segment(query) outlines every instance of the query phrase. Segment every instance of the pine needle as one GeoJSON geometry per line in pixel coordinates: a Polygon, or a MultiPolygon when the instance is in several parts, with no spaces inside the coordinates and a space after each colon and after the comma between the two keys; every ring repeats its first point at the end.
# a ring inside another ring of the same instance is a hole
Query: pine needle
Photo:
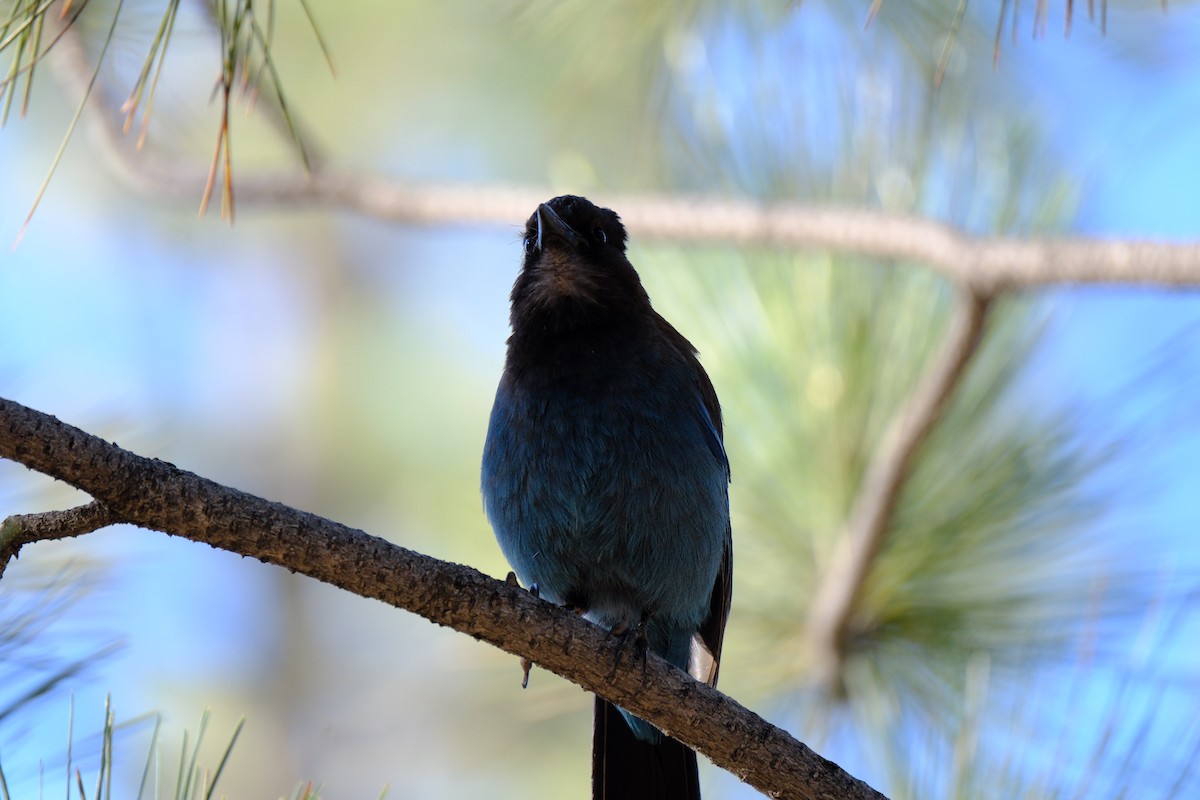
{"type": "Polygon", "coordinates": [[[234,731],[213,776],[212,782],[205,794],[205,800],[211,800],[216,785],[227,763],[231,753],[241,731],[244,726],[246,719],[244,715],[238,720],[235,726],[234,731]]]}
{"type": "MultiPolygon", "coordinates": [[[[197,760],[200,748],[206,731],[207,725],[210,715],[210,709],[205,709],[201,716],[200,722],[191,754],[187,761],[186,777],[180,781],[180,786],[185,787],[190,787],[194,781],[197,760]]],[[[187,795],[179,794],[176,800],[185,800],[187,795]]]]}
{"type": "MultiPolygon", "coordinates": [[[[67,800],[70,800],[71,760],[72,762],[73,744],[74,701],[74,695],[72,691],[69,698],[68,721],[68,736],[66,762],[67,785],[68,789],[67,800]]],[[[82,784],[80,788],[82,796],[82,784]]]]}
{"type": "Polygon", "coordinates": [[[317,23],[307,0],[299,0],[301,6],[305,13],[316,38],[319,46],[325,59],[331,74],[336,77],[336,71],[330,49],[325,40],[317,23]]]}
{"type": "Polygon", "coordinates": [[[934,81],[935,88],[940,88],[955,43],[960,33],[964,15],[966,10],[967,0],[959,0],[950,30],[947,35],[939,61],[935,72],[934,81]]]}
{"type": "Polygon", "coordinates": [[[285,97],[281,80],[271,56],[270,43],[252,15],[249,19],[250,29],[259,44],[264,64],[271,77],[272,87],[279,104],[279,108],[289,132],[299,152],[305,172],[310,174],[312,169],[310,159],[303,141],[294,122],[285,97]]]}
{"type": "Polygon", "coordinates": [[[96,65],[84,94],[72,118],[65,136],[57,151],[50,168],[38,191],[31,208],[12,246],[14,250],[19,246],[58,166],[72,137],[99,75],[101,65],[112,41],[117,22],[123,7],[124,0],[117,0],[111,23],[99,55],[96,65]]]}
{"type": "MultiPolygon", "coordinates": [[[[128,134],[143,93],[146,89],[152,69],[154,73],[152,85],[156,85],[159,76],[179,5],[179,0],[169,0],[169,3],[153,39],[147,56],[128,99],[123,103],[120,109],[127,116],[122,131],[128,134]]],[[[143,133],[149,117],[148,107],[143,122],[143,133]]]]}
{"type": "Polygon", "coordinates": [[[155,724],[151,738],[150,745],[147,752],[147,756],[136,800],[142,800],[148,781],[151,770],[151,765],[156,762],[156,756],[158,751],[160,730],[161,726],[162,718],[161,714],[155,714],[155,724]]]}

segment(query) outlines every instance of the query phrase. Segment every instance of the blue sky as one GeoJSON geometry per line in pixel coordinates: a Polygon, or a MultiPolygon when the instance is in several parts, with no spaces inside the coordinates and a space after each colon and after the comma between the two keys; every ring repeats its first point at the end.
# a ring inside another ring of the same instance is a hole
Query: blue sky
{"type": "MultiPolygon", "coordinates": [[[[290,389],[303,381],[322,334],[310,327],[312,295],[289,280],[294,265],[308,258],[303,241],[288,239],[304,226],[246,213],[232,231],[212,219],[159,225],[168,213],[126,196],[97,169],[86,138],[77,139],[20,249],[0,253],[0,393],[115,439],[121,444],[270,497],[283,490],[261,468],[268,457],[254,447],[260,430],[294,411],[290,389]],[[252,444],[245,460],[220,451],[241,436],[252,444]]],[[[1057,34],[1007,47],[994,80],[1020,92],[1081,191],[1073,233],[1192,240],[1200,236],[1200,207],[1192,195],[1200,180],[1200,93],[1192,44],[1200,34],[1200,12],[1173,6],[1169,17],[1134,20],[1153,57],[1133,57],[1122,38],[1101,39],[1096,28],[1080,23],[1068,41],[1057,34]]],[[[1149,435],[1133,491],[1100,528],[1153,570],[1183,581],[1200,566],[1194,535],[1200,516],[1193,498],[1200,455],[1200,421],[1189,408],[1200,384],[1196,339],[1200,300],[1194,293],[1102,287],[1050,289],[1056,320],[1027,380],[1032,394],[1044,390],[1085,410],[1099,437],[1126,426],[1149,435]],[[1133,380],[1174,341],[1171,362],[1144,381],[1133,380]]],[[[272,611],[277,586],[260,580],[261,565],[157,536],[122,529],[37,552],[48,561],[98,558],[116,565],[83,611],[63,622],[84,643],[124,638],[128,647],[75,685],[76,731],[96,731],[105,693],[111,691],[124,718],[164,705],[174,727],[192,726],[209,697],[187,697],[178,686],[271,674],[281,621],[272,611]]],[[[466,401],[483,409],[461,437],[480,436],[506,336],[506,295],[519,255],[513,228],[399,229],[345,217],[327,223],[349,244],[341,252],[394,296],[395,309],[458,352],[459,379],[480,396],[466,401]],[[386,254],[404,252],[399,267],[386,254]]],[[[0,135],[0,169],[10,188],[0,198],[0,243],[13,241],[65,122],[63,108],[50,99],[40,120],[10,124],[0,135]]],[[[0,753],[12,788],[35,782],[37,757],[51,770],[65,740],[67,702],[61,694],[41,703],[36,721],[17,731],[0,728],[0,753]]],[[[73,500],[11,465],[0,465],[0,514],[64,505],[73,500]]],[[[437,555],[454,554],[460,545],[431,537],[419,517],[396,522],[382,505],[362,507],[349,522],[373,529],[393,525],[437,555]]],[[[1179,674],[1200,675],[1200,657],[1188,646],[1167,646],[1158,651],[1179,674]]],[[[416,624],[402,623],[421,646],[454,649],[416,624]]],[[[470,155],[457,168],[489,175],[486,159],[464,144],[470,155]]],[[[500,575],[498,555],[483,568],[500,575]]],[[[374,615],[347,601],[347,613],[374,615]]],[[[1114,29],[1125,18],[1114,11],[1109,23],[1114,29]]]]}

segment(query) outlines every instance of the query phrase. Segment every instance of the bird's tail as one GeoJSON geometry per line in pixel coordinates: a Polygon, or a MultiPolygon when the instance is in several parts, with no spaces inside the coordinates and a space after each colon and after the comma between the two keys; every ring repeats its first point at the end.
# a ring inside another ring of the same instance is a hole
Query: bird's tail
{"type": "Polygon", "coordinates": [[[593,800],[700,800],[696,753],[679,742],[664,735],[658,743],[652,744],[637,739],[617,707],[596,696],[594,717],[592,793],[593,800]]]}

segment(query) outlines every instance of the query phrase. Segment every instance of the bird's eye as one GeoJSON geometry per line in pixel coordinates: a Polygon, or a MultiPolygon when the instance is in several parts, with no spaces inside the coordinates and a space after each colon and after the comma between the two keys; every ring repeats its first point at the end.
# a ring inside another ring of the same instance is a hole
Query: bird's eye
{"type": "Polygon", "coordinates": [[[597,226],[593,233],[593,238],[596,243],[601,245],[605,244],[607,240],[607,236],[603,228],[597,226]]]}
{"type": "Polygon", "coordinates": [[[536,247],[536,241],[534,237],[530,236],[526,236],[523,241],[523,245],[524,251],[527,255],[531,255],[534,251],[536,247]]]}

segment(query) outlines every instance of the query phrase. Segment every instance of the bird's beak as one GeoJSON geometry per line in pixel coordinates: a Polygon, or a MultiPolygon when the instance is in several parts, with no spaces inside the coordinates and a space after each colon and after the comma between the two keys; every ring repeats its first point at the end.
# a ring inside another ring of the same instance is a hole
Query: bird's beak
{"type": "Polygon", "coordinates": [[[579,237],[547,204],[543,203],[537,208],[537,250],[542,250],[548,239],[556,238],[570,247],[576,244],[579,237]]]}

